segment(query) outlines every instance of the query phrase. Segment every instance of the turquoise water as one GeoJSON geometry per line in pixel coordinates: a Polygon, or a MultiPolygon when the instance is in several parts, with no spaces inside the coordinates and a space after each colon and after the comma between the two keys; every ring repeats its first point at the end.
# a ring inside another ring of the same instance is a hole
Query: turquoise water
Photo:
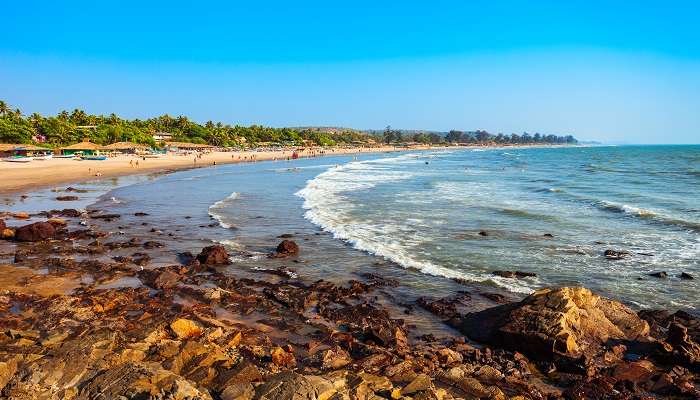
{"type": "MultiPolygon", "coordinates": [[[[259,268],[293,268],[302,280],[326,279],[344,282],[370,272],[401,281],[400,287],[387,289],[387,300],[411,303],[418,296],[446,297],[460,290],[503,293],[515,299],[544,286],[581,285],[639,308],[700,310],[700,146],[623,146],[609,147],[471,149],[345,156],[221,166],[165,174],[110,191],[94,206],[124,215],[110,230],[126,230],[143,238],[168,242],[162,257],[172,257],[175,251],[196,251],[213,241],[225,244],[233,255],[232,273],[259,276],[259,268]],[[266,258],[285,234],[291,235],[303,250],[298,261],[266,258]],[[537,273],[536,278],[512,279],[493,276],[493,270],[517,270],[537,273]],[[631,252],[627,259],[612,261],[602,256],[606,248],[631,252]],[[647,274],[665,270],[670,277],[660,280],[647,274]],[[680,280],[681,271],[694,275],[696,280],[680,280]],[[130,218],[137,211],[148,212],[150,216],[130,218]],[[452,278],[467,279],[468,285],[456,283],[452,278]]],[[[472,305],[479,307],[480,296],[472,296],[472,305]]],[[[176,259],[160,260],[170,264],[176,259]]]]}
{"type": "Polygon", "coordinates": [[[699,308],[700,301],[700,146],[624,146],[619,147],[523,148],[451,151],[410,154],[376,160],[354,162],[330,169],[311,180],[298,194],[303,198],[309,220],[353,246],[428,275],[464,279],[496,285],[515,292],[526,293],[543,286],[582,285],[642,307],[699,308]],[[537,273],[535,278],[515,279],[494,277],[493,270],[517,270],[537,273]],[[612,261],[602,256],[606,248],[631,252],[627,259],[612,261]],[[647,274],[666,270],[669,279],[652,278],[647,274]],[[678,276],[682,271],[695,276],[695,280],[681,280],[678,276]]]}

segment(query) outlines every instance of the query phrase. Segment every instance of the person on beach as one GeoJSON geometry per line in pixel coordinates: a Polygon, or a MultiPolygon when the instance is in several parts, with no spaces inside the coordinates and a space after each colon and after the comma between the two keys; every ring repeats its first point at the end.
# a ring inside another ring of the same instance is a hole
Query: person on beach
{"type": "Polygon", "coordinates": [[[133,167],[133,160],[130,160],[130,167],[134,168],[133,167]]]}
{"type": "Polygon", "coordinates": [[[136,160],[136,161],[135,165],[137,169],[139,166],[139,160],[136,160]]]}

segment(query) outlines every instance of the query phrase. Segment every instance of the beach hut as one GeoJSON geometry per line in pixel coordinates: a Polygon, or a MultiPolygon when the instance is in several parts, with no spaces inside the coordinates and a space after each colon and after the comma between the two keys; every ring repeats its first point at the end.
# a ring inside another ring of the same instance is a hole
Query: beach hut
{"type": "Polygon", "coordinates": [[[10,157],[15,155],[15,148],[20,145],[16,144],[12,144],[0,143],[0,157],[4,158],[5,157],[10,157]]]}
{"type": "Polygon", "coordinates": [[[107,151],[120,153],[125,154],[135,154],[139,152],[143,152],[148,150],[150,146],[129,142],[117,142],[102,147],[102,150],[107,151]]]}
{"type": "Polygon", "coordinates": [[[152,135],[154,141],[159,142],[168,142],[172,140],[174,136],[170,133],[164,132],[157,132],[152,135]]]}
{"type": "Polygon", "coordinates": [[[38,146],[30,144],[19,144],[21,145],[16,145],[15,150],[15,155],[24,156],[26,157],[31,156],[31,157],[36,156],[45,156],[53,153],[53,150],[49,148],[43,147],[38,146]]]}
{"type": "Polygon", "coordinates": [[[99,154],[103,147],[89,141],[89,139],[85,139],[81,142],[70,146],[64,147],[60,149],[63,155],[70,155],[78,153],[85,155],[94,155],[99,154]]]}
{"type": "Polygon", "coordinates": [[[166,148],[170,151],[210,151],[214,149],[214,146],[209,145],[205,144],[201,144],[182,142],[166,142],[166,148]]]}
{"type": "Polygon", "coordinates": [[[0,158],[17,156],[26,157],[30,157],[40,155],[45,155],[50,154],[54,151],[49,148],[40,147],[32,144],[10,144],[0,143],[0,158]]]}

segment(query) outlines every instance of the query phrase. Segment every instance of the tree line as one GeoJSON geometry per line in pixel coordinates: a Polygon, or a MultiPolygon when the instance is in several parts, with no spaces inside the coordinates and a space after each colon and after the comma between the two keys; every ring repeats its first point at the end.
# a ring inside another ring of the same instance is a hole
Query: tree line
{"type": "Polygon", "coordinates": [[[63,111],[54,116],[43,116],[36,113],[26,116],[18,109],[12,109],[5,101],[0,101],[0,142],[24,144],[39,143],[54,147],[63,146],[79,142],[86,138],[97,144],[103,145],[124,141],[156,146],[152,135],[159,132],[166,132],[173,135],[173,141],[207,144],[218,146],[235,147],[254,145],[265,142],[298,145],[311,142],[317,145],[328,146],[358,142],[365,142],[372,137],[359,131],[325,132],[310,129],[298,130],[287,128],[275,128],[258,125],[245,126],[231,125],[210,121],[202,125],[183,116],[174,117],[167,115],[146,119],[123,119],[114,114],[106,115],[93,115],[77,108],[71,112],[63,111]]]}
{"type": "Polygon", "coordinates": [[[538,133],[532,134],[525,132],[521,134],[505,134],[501,133],[495,134],[490,133],[484,130],[466,131],[452,130],[443,135],[433,132],[417,132],[409,133],[399,130],[392,129],[391,126],[387,126],[381,136],[383,142],[388,144],[392,143],[413,142],[429,144],[439,144],[443,143],[460,144],[542,144],[575,144],[579,142],[571,135],[561,136],[550,134],[542,134],[538,133]]]}
{"type": "Polygon", "coordinates": [[[259,125],[243,126],[210,121],[200,124],[182,116],[174,117],[167,115],[146,119],[123,119],[113,113],[109,115],[91,115],[82,110],[62,111],[54,116],[43,116],[37,113],[26,116],[18,109],[12,109],[5,101],[0,101],[0,142],[24,144],[37,143],[52,147],[59,147],[79,142],[86,138],[100,146],[123,141],[156,146],[153,135],[161,131],[173,135],[173,141],[203,144],[226,147],[254,146],[263,143],[298,145],[310,143],[323,146],[378,142],[396,144],[409,142],[427,144],[463,143],[468,144],[573,144],[577,143],[575,137],[525,133],[506,135],[501,133],[493,134],[483,130],[465,131],[452,130],[446,133],[405,131],[392,129],[390,125],[383,131],[370,131],[364,132],[351,129],[340,129],[324,130],[316,128],[276,128],[259,125]]]}

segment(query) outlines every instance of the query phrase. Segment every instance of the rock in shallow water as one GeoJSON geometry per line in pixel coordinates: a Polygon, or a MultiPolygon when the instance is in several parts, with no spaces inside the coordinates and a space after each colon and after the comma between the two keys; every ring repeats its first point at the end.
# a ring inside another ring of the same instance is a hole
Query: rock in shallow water
{"type": "Polygon", "coordinates": [[[197,257],[197,259],[201,264],[210,265],[227,265],[231,263],[229,259],[229,255],[224,246],[220,245],[215,245],[211,246],[205,247],[197,257]]]}
{"type": "Polygon", "coordinates": [[[299,247],[294,241],[290,240],[284,240],[276,247],[276,256],[281,257],[297,255],[299,252],[299,247]]]}
{"type": "Polygon", "coordinates": [[[34,242],[53,238],[56,232],[53,224],[46,222],[37,222],[32,224],[27,225],[17,228],[15,232],[15,239],[19,241],[34,242]]]}

